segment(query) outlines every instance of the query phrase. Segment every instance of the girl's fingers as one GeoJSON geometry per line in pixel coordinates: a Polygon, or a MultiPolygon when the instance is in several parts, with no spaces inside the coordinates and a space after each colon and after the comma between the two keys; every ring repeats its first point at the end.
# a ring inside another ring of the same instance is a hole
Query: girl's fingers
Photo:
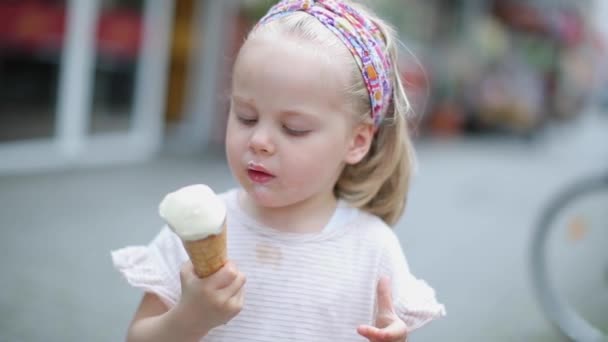
{"type": "Polygon", "coordinates": [[[393,312],[393,305],[392,298],[391,283],[390,278],[386,277],[387,276],[382,276],[378,282],[377,289],[377,300],[378,310],[380,313],[393,312]]]}
{"type": "Polygon", "coordinates": [[[394,322],[394,323],[385,328],[381,329],[371,326],[366,325],[362,325],[358,327],[357,332],[364,337],[371,341],[378,342],[406,341],[405,340],[407,336],[407,331],[405,325],[398,322],[394,322]]]}
{"type": "Polygon", "coordinates": [[[182,264],[182,266],[180,270],[180,280],[182,284],[185,283],[186,279],[189,279],[194,272],[193,266],[191,262],[187,261],[182,264]]]}
{"type": "Polygon", "coordinates": [[[232,261],[228,261],[222,268],[215,273],[204,279],[210,283],[211,287],[218,290],[227,288],[233,284],[239,273],[235,265],[232,261]]]}
{"type": "Polygon", "coordinates": [[[241,287],[237,293],[232,297],[229,299],[230,305],[234,307],[241,308],[243,307],[244,303],[245,292],[243,287],[241,287]]]}
{"type": "Polygon", "coordinates": [[[240,272],[237,272],[236,276],[230,284],[221,290],[222,294],[225,298],[230,298],[235,297],[238,293],[243,287],[246,282],[246,278],[244,274],[240,272]]]}
{"type": "Polygon", "coordinates": [[[405,341],[407,334],[407,327],[401,319],[397,319],[390,324],[390,325],[385,328],[381,329],[381,333],[389,340],[380,340],[383,341],[405,341]]]}
{"type": "Polygon", "coordinates": [[[377,338],[379,330],[380,329],[370,326],[366,325],[362,325],[357,328],[357,332],[362,336],[366,338],[371,341],[377,338]]]}

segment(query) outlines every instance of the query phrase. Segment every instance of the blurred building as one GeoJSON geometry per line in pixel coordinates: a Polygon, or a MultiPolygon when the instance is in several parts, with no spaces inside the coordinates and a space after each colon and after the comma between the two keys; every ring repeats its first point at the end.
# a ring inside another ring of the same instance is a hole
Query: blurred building
{"type": "MultiPolygon", "coordinates": [[[[96,164],[145,159],[155,155],[162,147],[198,150],[210,144],[222,144],[231,66],[239,46],[250,27],[273,2],[257,0],[0,0],[0,172],[16,172],[85,164],[96,164]]],[[[605,59],[606,24],[599,13],[607,13],[605,1],[533,0],[376,0],[366,2],[394,24],[405,44],[402,55],[402,76],[408,89],[421,135],[450,135],[493,133],[532,136],[548,121],[569,119],[578,115],[598,89],[601,61],[605,59]]]]}

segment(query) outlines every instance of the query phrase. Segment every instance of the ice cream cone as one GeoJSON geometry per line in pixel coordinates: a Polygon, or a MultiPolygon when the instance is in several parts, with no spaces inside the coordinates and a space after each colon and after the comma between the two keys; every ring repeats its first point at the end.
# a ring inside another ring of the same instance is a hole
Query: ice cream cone
{"type": "Polygon", "coordinates": [[[204,278],[216,272],[227,262],[226,241],[226,220],[227,212],[223,200],[214,193],[212,189],[203,184],[196,184],[181,188],[166,195],[159,205],[159,213],[169,226],[180,238],[193,264],[195,272],[199,277],[204,278]]]}
{"type": "Polygon", "coordinates": [[[195,240],[182,240],[184,246],[194,267],[194,270],[198,277],[204,278],[218,271],[227,261],[226,232],[226,223],[224,222],[221,233],[216,235],[211,235],[203,239],[195,240]]]}

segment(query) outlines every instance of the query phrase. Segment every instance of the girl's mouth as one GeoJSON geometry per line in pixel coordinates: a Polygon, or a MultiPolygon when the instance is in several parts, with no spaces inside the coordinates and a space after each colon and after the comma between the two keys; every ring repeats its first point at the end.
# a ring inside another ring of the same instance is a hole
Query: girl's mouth
{"type": "Polygon", "coordinates": [[[247,173],[249,178],[252,182],[260,184],[264,184],[270,181],[276,177],[268,171],[262,166],[253,164],[250,163],[249,168],[248,166],[247,173]]]}

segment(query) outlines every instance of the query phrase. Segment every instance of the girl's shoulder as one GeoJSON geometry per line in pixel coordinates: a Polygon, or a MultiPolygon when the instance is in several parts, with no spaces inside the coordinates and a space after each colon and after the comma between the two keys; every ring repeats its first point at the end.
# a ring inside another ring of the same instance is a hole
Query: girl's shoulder
{"type": "Polygon", "coordinates": [[[360,209],[356,209],[358,213],[357,217],[352,223],[357,229],[358,233],[361,237],[374,242],[383,247],[388,242],[398,240],[398,239],[392,227],[390,226],[379,217],[364,210],[360,209]]]}

